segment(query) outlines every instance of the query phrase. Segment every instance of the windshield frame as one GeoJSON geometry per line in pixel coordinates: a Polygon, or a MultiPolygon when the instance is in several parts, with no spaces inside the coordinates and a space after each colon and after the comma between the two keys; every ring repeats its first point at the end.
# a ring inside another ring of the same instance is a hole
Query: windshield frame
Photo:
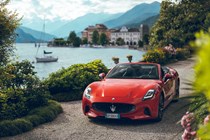
{"type": "Polygon", "coordinates": [[[122,63],[117,65],[112,69],[111,69],[109,73],[106,75],[106,79],[140,79],[145,80],[143,79],[150,80],[158,80],[160,79],[159,70],[158,64],[148,63],[122,63]],[[135,70],[130,70],[129,69],[130,73],[132,73],[131,76],[123,76],[129,68],[133,68],[135,70]],[[141,73],[142,75],[138,74],[141,73]],[[130,71],[135,71],[133,72],[130,71]],[[153,72],[152,74],[150,73],[153,72]]]}

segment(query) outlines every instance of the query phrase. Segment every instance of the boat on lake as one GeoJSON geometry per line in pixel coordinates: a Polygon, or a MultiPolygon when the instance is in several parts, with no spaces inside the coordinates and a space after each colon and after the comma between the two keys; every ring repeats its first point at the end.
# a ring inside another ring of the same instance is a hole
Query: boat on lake
{"type": "Polygon", "coordinates": [[[44,49],[44,53],[43,57],[36,57],[36,62],[39,63],[44,62],[42,63],[53,62],[57,62],[58,61],[58,57],[54,57],[48,54],[52,54],[52,52],[46,52],[44,49]]]}
{"type": "MultiPolygon", "coordinates": [[[[53,62],[57,62],[58,61],[58,57],[55,57],[51,55],[52,53],[53,52],[48,52],[44,50],[43,52],[43,56],[39,57],[37,56],[39,51],[39,48],[42,46],[40,42],[38,45],[38,46],[36,54],[36,58],[35,56],[36,60],[36,62],[39,63],[44,63],[53,62]]],[[[41,42],[43,42],[43,44],[47,42],[44,40],[45,32],[45,21],[43,27],[43,32],[41,32],[40,41],[41,42]]],[[[34,45],[37,46],[37,45],[38,44],[34,45]]]]}

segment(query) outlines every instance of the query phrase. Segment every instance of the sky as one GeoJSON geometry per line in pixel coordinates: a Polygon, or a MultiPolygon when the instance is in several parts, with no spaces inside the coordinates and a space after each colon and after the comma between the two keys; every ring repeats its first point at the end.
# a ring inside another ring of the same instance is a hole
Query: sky
{"type": "Polygon", "coordinates": [[[161,1],[163,0],[11,0],[11,1],[8,6],[9,9],[14,11],[16,10],[19,15],[19,16],[23,16],[24,19],[29,19],[29,20],[35,17],[37,17],[43,19],[53,20],[55,19],[68,20],[73,20],[88,13],[102,13],[102,12],[111,14],[125,12],[128,10],[141,3],[150,3],[156,1],[162,2],[161,1]]]}

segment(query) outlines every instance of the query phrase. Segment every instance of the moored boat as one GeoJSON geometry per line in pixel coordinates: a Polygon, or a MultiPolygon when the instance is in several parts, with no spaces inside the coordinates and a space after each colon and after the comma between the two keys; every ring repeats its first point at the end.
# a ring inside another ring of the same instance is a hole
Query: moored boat
{"type": "Polygon", "coordinates": [[[43,63],[52,62],[57,62],[58,61],[58,57],[49,56],[45,56],[43,57],[36,57],[36,62],[38,63],[45,62],[43,63]]]}

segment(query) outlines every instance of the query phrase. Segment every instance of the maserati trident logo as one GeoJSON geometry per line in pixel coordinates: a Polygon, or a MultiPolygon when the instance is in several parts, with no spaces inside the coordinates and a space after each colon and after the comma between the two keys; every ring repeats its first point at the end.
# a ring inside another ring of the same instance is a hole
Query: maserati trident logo
{"type": "Polygon", "coordinates": [[[110,110],[113,112],[115,112],[116,108],[116,106],[112,105],[111,107],[110,105],[110,110]]]}

